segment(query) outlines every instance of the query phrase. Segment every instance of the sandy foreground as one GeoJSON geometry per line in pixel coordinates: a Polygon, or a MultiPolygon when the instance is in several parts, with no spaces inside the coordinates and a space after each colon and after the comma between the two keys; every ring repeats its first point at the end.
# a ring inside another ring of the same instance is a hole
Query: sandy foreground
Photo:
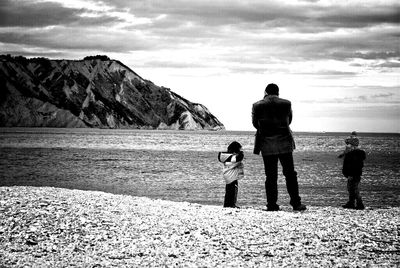
{"type": "Polygon", "coordinates": [[[175,202],[122,195],[116,195],[100,192],[44,187],[0,187],[0,267],[183,267],[280,267],[284,266],[307,267],[400,267],[400,208],[380,209],[367,209],[363,211],[347,210],[337,207],[310,207],[304,212],[293,212],[289,206],[278,212],[268,212],[262,207],[235,209],[227,209],[217,206],[206,206],[183,202],[175,202]]]}

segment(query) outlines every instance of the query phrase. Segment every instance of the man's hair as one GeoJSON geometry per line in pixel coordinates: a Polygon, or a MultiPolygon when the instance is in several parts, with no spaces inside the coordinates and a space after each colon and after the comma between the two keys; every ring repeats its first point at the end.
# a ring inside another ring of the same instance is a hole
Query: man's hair
{"type": "Polygon", "coordinates": [[[269,95],[279,95],[279,88],[276,84],[270,83],[272,84],[268,84],[265,90],[265,93],[269,95]]]}

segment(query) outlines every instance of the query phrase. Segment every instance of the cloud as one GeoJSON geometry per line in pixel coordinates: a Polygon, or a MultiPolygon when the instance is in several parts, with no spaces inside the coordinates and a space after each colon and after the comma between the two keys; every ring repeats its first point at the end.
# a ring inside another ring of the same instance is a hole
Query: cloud
{"type": "Polygon", "coordinates": [[[0,2],[0,26],[5,27],[21,26],[32,27],[54,25],[60,25],[75,21],[78,17],[79,10],[76,10],[64,8],[59,4],[49,2],[43,3],[20,1],[4,0],[0,2]]]}
{"type": "MultiPolygon", "coordinates": [[[[228,5],[218,1],[209,2],[205,1],[190,5],[183,5],[178,1],[171,1],[168,5],[152,6],[148,7],[152,17],[164,14],[164,19],[153,21],[151,25],[144,25],[142,29],[146,31],[150,36],[157,36],[166,48],[171,44],[183,46],[194,46],[200,44],[214,47],[217,57],[223,57],[230,62],[228,55],[234,58],[239,54],[244,55],[251,51],[256,51],[253,57],[247,59],[255,63],[260,58],[273,58],[282,60],[302,62],[312,60],[331,59],[341,61],[370,58],[387,60],[399,54],[398,50],[395,46],[399,29],[393,25],[399,24],[392,18],[398,15],[396,6],[390,5],[385,5],[376,9],[372,6],[361,7],[356,13],[350,14],[344,5],[337,9],[333,6],[326,7],[307,5],[286,5],[275,2],[268,2],[249,5],[232,2],[228,5]],[[330,21],[324,21],[325,15],[330,21]]],[[[142,7],[137,9],[137,16],[144,16],[146,9],[142,7]]],[[[356,7],[346,7],[351,10],[356,7]]]]}
{"type": "Polygon", "coordinates": [[[384,104],[388,105],[389,104],[391,105],[396,104],[400,104],[400,99],[396,98],[396,94],[392,93],[378,93],[380,94],[363,95],[351,97],[347,97],[331,98],[315,100],[316,99],[308,99],[299,101],[299,103],[314,104],[336,104],[334,105],[343,104],[365,104],[380,103],[381,107],[384,104]]]}
{"type": "Polygon", "coordinates": [[[157,68],[175,68],[179,69],[192,68],[205,68],[209,66],[203,63],[187,62],[178,61],[180,62],[174,62],[172,58],[170,61],[164,61],[160,60],[154,61],[156,60],[150,60],[142,64],[142,67],[153,67],[157,66],[157,68]]]}
{"type": "Polygon", "coordinates": [[[167,2],[153,1],[137,1],[133,3],[129,1],[109,1],[109,5],[114,4],[130,7],[131,14],[140,17],[153,18],[163,14],[166,18],[155,26],[161,28],[172,28],[187,23],[215,28],[230,27],[246,32],[269,31],[280,31],[284,33],[313,33],[334,32],[339,29],[362,28],[379,25],[394,24],[399,24],[400,5],[393,1],[389,1],[378,4],[370,1],[364,2],[347,2],[343,4],[337,2],[333,4],[328,1],[312,2],[278,1],[223,1],[219,0],[207,1],[186,1],[172,0],[167,2]]]}
{"type": "Polygon", "coordinates": [[[93,11],[86,8],[84,6],[80,8],[72,8],[63,6],[61,3],[47,2],[12,0],[4,0],[0,2],[0,27],[24,27],[28,28],[37,27],[42,27],[62,25],[88,26],[93,25],[99,26],[120,23],[124,20],[115,15],[93,11]]]}
{"type": "Polygon", "coordinates": [[[368,52],[350,51],[338,51],[331,54],[333,58],[341,60],[350,59],[354,59],[356,58],[370,60],[383,59],[387,59],[400,58],[400,50],[398,51],[372,51],[368,52]]]}
{"type": "Polygon", "coordinates": [[[20,55],[26,57],[40,57],[51,58],[55,58],[59,59],[68,58],[68,54],[67,54],[64,52],[58,52],[48,51],[37,52],[32,50],[26,51],[25,51],[22,49],[19,50],[12,48],[8,49],[4,49],[2,53],[5,54],[16,55],[20,55]]]}
{"type": "Polygon", "coordinates": [[[294,73],[302,75],[311,75],[315,76],[315,75],[328,77],[331,76],[344,76],[348,77],[350,76],[354,76],[358,74],[358,72],[343,71],[337,70],[318,70],[314,72],[304,72],[300,70],[300,71],[294,73]]]}
{"type": "Polygon", "coordinates": [[[93,51],[102,51],[106,53],[117,52],[126,52],[152,48],[152,45],[141,37],[132,33],[128,36],[122,36],[119,32],[100,33],[89,28],[80,28],[72,30],[69,28],[62,27],[52,27],[52,28],[26,32],[26,31],[17,32],[17,31],[12,32],[0,33],[0,42],[11,44],[17,44],[28,47],[40,47],[48,49],[65,50],[84,50],[92,52],[93,51]]]}
{"type": "MultiPolygon", "coordinates": [[[[344,104],[338,105],[329,105],[325,103],[322,103],[323,106],[316,105],[312,105],[313,112],[308,115],[311,120],[314,118],[334,118],[340,121],[345,120],[349,120],[354,121],[352,125],[356,125],[358,120],[361,119],[366,121],[373,126],[377,121],[386,120],[390,120],[390,122],[398,122],[398,117],[400,113],[400,108],[397,104],[387,105],[383,105],[363,104],[363,105],[351,103],[344,104]]],[[[338,128],[337,124],[335,127],[338,128]]],[[[382,131],[380,130],[374,130],[377,131],[382,131]]]]}
{"type": "Polygon", "coordinates": [[[398,24],[399,22],[400,11],[399,4],[394,5],[392,4],[382,4],[377,6],[373,6],[366,4],[357,3],[357,4],[334,7],[329,11],[324,8],[320,9],[315,20],[329,27],[340,28],[364,28],[372,25],[387,24],[398,24]]]}
{"type": "Polygon", "coordinates": [[[387,62],[380,64],[377,65],[377,67],[388,68],[400,68],[400,62],[398,61],[396,62],[387,62]]]}
{"type": "Polygon", "coordinates": [[[370,24],[393,23],[398,23],[399,5],[394,1],[387,1],[379,3],[375,1],[355,1],[343,3],[328,1],[256,1],[231,0],[229,1],[219,0],[188,1],[176,0],[172,0],[167,2],[159,1],[116,1],[113,0],[109,1],[102,1],[120,8],[129,7],[132,13],[138,16],[155,16],[161,14],[166,14],[187,21],[198,21],[205,25],[215,25],[251,23],[257,22],[262,24],[270,22],[275,26],[284,25],[284,27],[308,24],[321,24],[330,27],[364,27],[370,24]]]}

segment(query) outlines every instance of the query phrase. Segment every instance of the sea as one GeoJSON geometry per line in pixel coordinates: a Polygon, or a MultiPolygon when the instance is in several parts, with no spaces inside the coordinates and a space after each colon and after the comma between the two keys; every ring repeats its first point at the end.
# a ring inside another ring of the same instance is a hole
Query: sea
{"type": "MultiPolygon", "coordinates": [[[[239,182],[238,205],[242,207],[261,208],[266,206],[264,169],[261,156],[253,154],[254,131],[187,131],[157,130],[97,129],[40,128],[0,128],[0,186],[46,186],[73,189],[101,191],[118,194],[138,196],[182,202],[189,202],[207,205],[223,205],[225,185],[222,175],[222,165],[217,158],[218,152],[225,151],[231,141],[237,141],[242,144],[245,155],[244,164],[245,178],[239,182]]],[[[322,133],[294,132],[296,147],[294,153],[295,167],[298,174],[299,189],[303,204],[311,206],[340,206],[348,200],[346,181],[341,172],[342,160],[337,157],[345,149],[344,139],[350,134],[346,133],[322,133]]],[[[368,152],[360,185],[361,194],[367,208],[387,208],[400,206],[400,133],[359,133],[360,148],[368,152]]],[[[285,179],[279,166],[278,186],[279,190],[278,204],[282,207],[289,206],[289,198],[286,190],[285,179]]]]}

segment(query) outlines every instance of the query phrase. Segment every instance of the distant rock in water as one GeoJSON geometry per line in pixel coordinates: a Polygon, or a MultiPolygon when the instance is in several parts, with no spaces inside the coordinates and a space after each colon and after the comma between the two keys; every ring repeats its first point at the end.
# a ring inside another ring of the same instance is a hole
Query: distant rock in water
{"type": "Polygon", "coordinates": [[[20,56],[16,57],[0,55],[0,126],[41,127],[76,127],[109,128],[170,129],[193,130],[219,130],[224,129],[223,124],[203,105],[190,102],[167,88],[157,86],[150,81],[144,79],[119,61],[110,59],[106,56],[93,56],[87,57],[82,60],[51,60],[44,58],[36,58],[28,59],[20,56]]]}

